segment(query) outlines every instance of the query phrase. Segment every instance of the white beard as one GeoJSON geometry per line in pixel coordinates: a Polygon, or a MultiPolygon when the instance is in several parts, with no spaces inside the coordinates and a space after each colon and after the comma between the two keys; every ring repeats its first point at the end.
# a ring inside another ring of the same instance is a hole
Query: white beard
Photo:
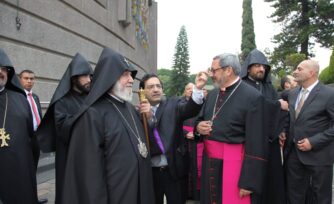
{"type": "Polygon", "coordinates": [[[126,87],[122,87],[122,86],[119,82],[118,80],[112,89],[113,94],[119,98],[125,101],[131,102],[132,100],[133,95],[132,88],[126,87]]]}

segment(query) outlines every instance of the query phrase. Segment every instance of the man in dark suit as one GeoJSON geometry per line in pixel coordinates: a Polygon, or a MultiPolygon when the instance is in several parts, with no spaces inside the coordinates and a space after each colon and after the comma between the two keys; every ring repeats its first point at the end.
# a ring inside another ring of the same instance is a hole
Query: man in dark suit
{"type": "MultiPolygon", "coordinates": [[[[33,71],[29,70],[24,70],[19,74],[20,82],[26,93],[29,104],[30,105],[33,118],[33,127],[34,131],[36,131],[38,126],[39,125],[42,118],[42,114],[39,97],[34,93],[32,91],[35,81],[35,75],[33,71]]],[[[35,138],[34,136],[32,146],[33,144],[33,151],[34,159],[36,167],[37,168],[39,156],[40,156],[40,152],[36,137],[35,138]]]]}
{"type": "Polygon", "coordinates": [[[319,65],[315,60],[303,60],[297,67],[293,74],[295,80],[301,87],[290,91],[289,98],[290,122],[290,130],[286,149],[287,157],[286,163],[287,181],[288,203],[293,204],[304,204],[307,190],[312,177],[312,189],[314,193],[314,203],[321,204],[331,204],[332,200],[332,183],[334,155],[334,90],[322,84],[318,81],[319,65]]]}
{"type": "Polygon", "coordinates": [[[196,79],[196,83],[193,89],[192,95],[186,103],[178,97],[173,97],[163,100],[163,86],[158,76],[151,74],[147,74],[142,79],[140,83],[140,88],[144,89],[146,98],[147,98],[151,105],[152,111],[152,118],[149,119],[150,123],[149,139],[152,170],[156,204],[163,204],[164,196],[165,195],[169,204],[182,204],[186,202],[186,178],[188,173],[187,157],[188,159],[187,149],[183,135],[183,121],[197,115],[201,108],[204,96],[203,93],[203,88],[206,83],[207,78],[199,77],[196,79]]]}
{"type": "MultiPolygon", "coordinates": [[[[35,73],[32,71],[28,69],[24,70],[19,74],[20,82],[26,94],[31,110],[33,118],[33,129],[35,133],[37,129],[41,121],[42,117],[42,112],[39,97],[35,93],[31,92],[35,82],[35,73]]],[[[37,171],[38,162],[40,155],[40,149],[37,141],[36,134],[34,134],[34,135],[31,141],[33,154],[36,170],[37,171]]],[[[45,203],[49,200],[45,199],[41,199],[37,202],[40,203],[45,203]]]]}

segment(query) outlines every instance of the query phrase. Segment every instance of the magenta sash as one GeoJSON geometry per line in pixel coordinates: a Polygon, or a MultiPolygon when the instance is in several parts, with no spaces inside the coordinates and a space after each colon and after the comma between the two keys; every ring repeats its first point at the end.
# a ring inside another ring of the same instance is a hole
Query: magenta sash
{"type": "Polygon", "coordinates": [[[209,140],[204,140],[204,150],[206,154],[209,158],[213,158],[223,160],[222,179],[222,204],[250,204],[250,196],[245,196],[247,197],[240,198],[239,193],[240,189],[239,189],[238,185],[244,154],[244,144],[231,144],[209,140]]]}
{"type": "Polygon", "coordinates": [[[193,132],[193,128],[194,129],[192,126],[188,126],[184,125],[183,128],[185,131],[189,132],[193,132]]]}

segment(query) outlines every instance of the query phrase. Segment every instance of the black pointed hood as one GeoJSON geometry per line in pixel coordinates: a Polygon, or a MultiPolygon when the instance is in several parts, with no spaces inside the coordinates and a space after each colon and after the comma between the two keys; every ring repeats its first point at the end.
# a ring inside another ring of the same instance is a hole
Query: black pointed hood
{"type": "Polygon", "coordinates": [[[12,64],[12,63],[7,55],[4,51],[4,50],[0,48],[0,67],[6,67],[8,71],[8,79],[6,85],[6,89],[7,89],[18,92],[24,94],[25,97],[26,95],[20,83],[18,78],[15,74],[15,70],[12,64]]]}
{"type": "Polygon", "coordinates": [[[90,65],[83,56],[77,53],[72,60],[68,66],[59,83],[54,93],[47,110],[36,133],[38,141],[39,141],[40,147],[43,152],[52,152],[56,150],[56,146],[57,142],[56,143],[57,132],[55,124],[54,115],[54,104],[59,100],[65,96],[71,89],[71,77],[81,75],[93,74],[93,71],[90,65]]]}
{"type": "Polygon", "coordinates": [[[243,79],[247,77],[248,77],[248,70],[251,65],[256,64],[261,64],[266,66],[266,70],[264,82],[271,82],[271,79],[270,74],[271,68],[264,54],[260,51],[256,49],[253,49],[248,55],[245,60],[242,67],[241,74],[240,72],[240,77],[243,79]]]}
{"type": "Polygon", "coordinates": [[[93,78],[93,84],[90,92],[86,99],[85,104],[86,108],[90,106],[94,103],[110,89],[118,80],[125,71],[130,71],[134,80],[137,72],[134,68],[126,58],[120,54],[109,48],[104,48],[101,54],[97,64],[95,70],[93,78]]]}
{"type": "MultiPolygon", "coordinates": [[[[65,127],[67,128],[62,131],[67,134],[71,134],[71,130],[73,126],[79,117],[92,105],[110,89],[118,80],[125,71],[132,71],[132,76],[134,79],[137,72],[133,67],[123,56],[109,48],[105,48],[102,52],[94,71],[93,79],[92,80],[93,82],[89,93],[81,107],[79,111],[74,117],[70,118],[67,123],[72,125],[65,127]]],[[[52,141],[48,141],[45,146],[44,151],[48,152],[53,151],[56,143],[55,137],[52,141]]],[[[42,134],[38,139],[43,139],[42,134]]]]}
{"type": "Polygon", "coordinates": [[[63,75],[58,85],[50,102],[49,107],[50,107],[57,101],[66,95],[71,89],[71,79],[73,76],[86,75],[88,74],[91,75],[93,74],[93,70],[90,64],[89,63],[81,54],[77,53],[69,64],[67,69],[63,75]]]}

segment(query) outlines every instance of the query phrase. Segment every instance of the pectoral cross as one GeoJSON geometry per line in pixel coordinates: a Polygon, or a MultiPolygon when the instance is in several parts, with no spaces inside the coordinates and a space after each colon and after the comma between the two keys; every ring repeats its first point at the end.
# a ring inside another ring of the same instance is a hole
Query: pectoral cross
{"type": "Polygon", "coordinates": [[[0,139],[1,143],[0,147],[4,147],[9,146],[9,145],[6,140],[10,140],[10,135],[6,133],[4,128],[1,128],[0,131],[0,139]]]}

